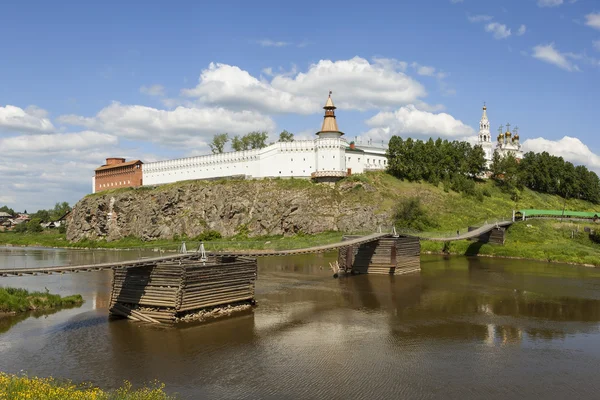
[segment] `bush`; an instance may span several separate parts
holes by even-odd
[[[222,238],[222,235],[217,231],[212,230],[208,230],[203,232],[197,236],[192,240],[197,241],[210,241],[220,239]]]
[[[27,231],[31,233],[42,232],[44,228],[40,225],[42,221],[38,218],[34,218],[27,222]]]
[[[421,231],[437,226],[434,222],[429,219],[426,212],[422,207],[420,203],[420,199],[416,197],[401,200],[397,208],[395,215],[395,222],[397,226]]]
[[[455,175],[451,183],[451,189],[459,193],[463,193],[468,195],[475,196],[476,194],[476,188],[475,183],[473,180],[466,177],[462,175]]]
[[[27,223],[21,223],[17,225],[16,225],[14,229],[14,232],[19,233],[23,233],[27,232]]]

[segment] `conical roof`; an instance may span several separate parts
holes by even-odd
[[[324,109],[336,109],[331,98],[331,92],[332,94],[331,90],[330,93],[326,103],[324,107]]]
[[[336,108],[333,103],[331,96],[332,92],[330,90],[329,96],[324,107],[325,113],[321,131],[316,134],[324,132],[334,132],[343,135],[343,133],[339,131],[334,111]]]

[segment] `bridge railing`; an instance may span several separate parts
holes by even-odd
[[[427,232],[406,228],[396,227],[396,232],[399,234],[404,234],[419,237],[425,239],[432,238],[451,238],[463,235],[469,233],[469,227],[474,227],[481,228],[485,226],[493,227],[493,225],[502,224],[512,221],[512,215],[509,216],[496,218],[491,218],[485,221],[478,223],[471,224],[468,226],[457,227],[457,230],[453,231],[427,231]]]

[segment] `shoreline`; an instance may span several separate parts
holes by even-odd
[[[451,256],[468,257],[480,257],[502,259],[507,259],[528,261],[532,261],[544,263],[558,264],[562,264],[576,266],[580,266],[590,268],[600,268],[600,267],[592,264],[572,262],[565,261],[547,260],[533,258],[514,256],[493,255],[485,254],[469,255],[453,253],[449,253],[428,251],[425,251],[420,253],[423,255]]]
[[[424,250],[419,254],[424,255],[450,256],[469,257],[479,257],[503,259],[521,260],[555,264],[561,264],[591,268],[600,268],[600,265],[596,265],[587,263],[581,263],[570,261],[549,260],[545,259],[535,258],[520,256],[511,256],[487,254],[470,255],[453,252],[448,253],[441,251],[436,251]],[[33,247],[45,249],[59,249],[82,250],[120,251],[127,251],[138,250],[141,248],[114,248],[92,247],[79,247],[57,246],[47,246],[32,244],[28,245],[14,244],[0,244],[0,249],[3,247],[8,248],[13,247],[22,248]],[[165,253],[174,253],[178,250],[172,250],[161,250]],[[157,251],[152,248],[141,249],[156,252],[162,252],[159,250]],[[2,313],[0,313],[0,317],[2,317]]]

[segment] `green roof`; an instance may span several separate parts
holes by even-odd
[[[562,217],[560,216],[568,217],[589,218],[600,217],[600,212],[591,212],[573,211],[565,210],[564,212],[561,210],[549,210],[527,209],[523,209],[518,211],[526,216],[555,216]]]

